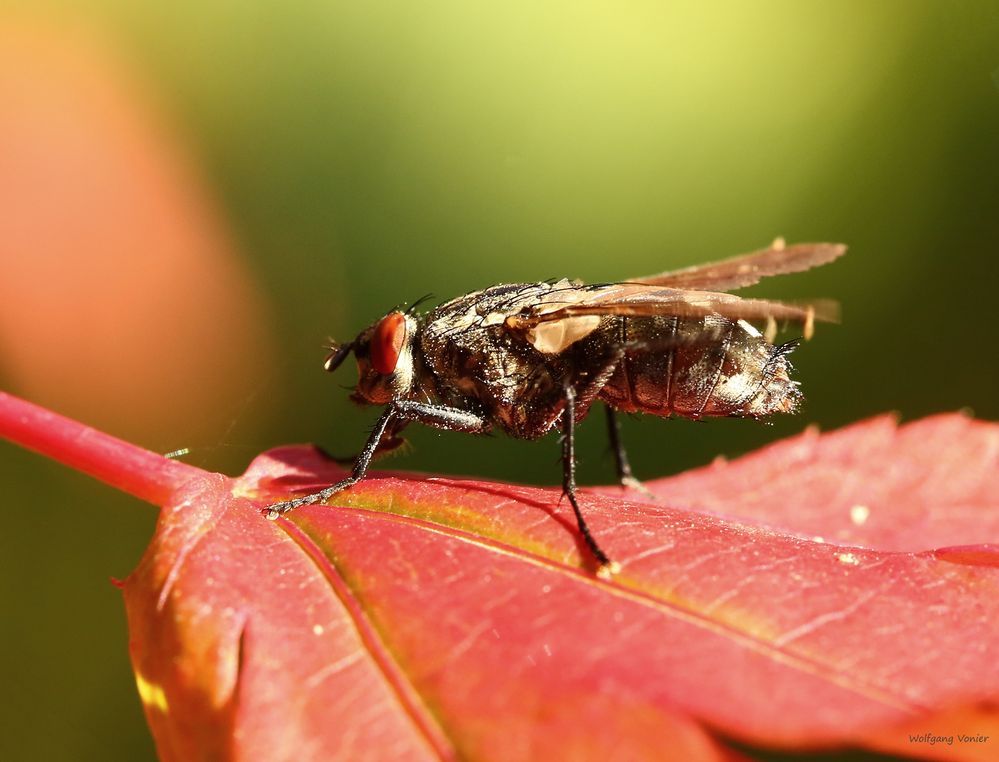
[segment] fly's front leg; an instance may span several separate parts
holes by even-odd
[[[608,427],[608,433],[610,444],[614,457],[618,480],[622,487],[634,489],[649,497],[655,497],[653,493],[634,477],[631,468],[621,437],[619,422],[614,409],[608,405],[605,405]]]
[[[391,422],[399,416],[394,403],[387,407],[377,422],[361,452],[357,457],[351,475],[344,479],[318,492],[268,506],[262,511],[268,519],[274,520],[279,516],[301,506],[326,501],[333,495],[349,488],[361,480],[366,474],[369,465],[378,447],[380,441]]]
[[[413,421],[444,430],[475,434],[488,432],[491,426],[487,419],[476,413],[451,407],[428,404],[405,400],[400,400],[392,403],[399,416],[409,421]]]
[[[408,422],[397,417],[391,426],[386,429],[378,443],[377,447],[372,456],[372,461],[393,453],[405,446],[408,442],[398,434],[404,429]],[[359,453],[347,456],[337,456],[325,453],[330,460],[342,466],[353,466],[359,458]]]
[[[576,392],[571,386],[566,388],[565,406],[563,412],[563,459],[563,491],[568,498],[575,514],[578,527],[588,547],[599,564],[597,576],[608,580],[611,575],[619,571],[619,564],[611,560],[595,541],[585,521],[577,500],[575,478],[574,437]]]
[[[473,413],[454,408],[432,405],[404,400],[391,402],[376,424],[363,449],[356,459],[350,476],[318,492],[268,506],[262,511],[266,517],[272,520],[298,507],[328,500],[332,496],[351,487],[363,479],[383,437],[394,421],[416,421],[441,429],[471,433],[483,433],[490,428],[487,420]]]

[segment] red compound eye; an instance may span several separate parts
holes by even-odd
[[[372,366],[378,373],[386,375],[393,373],[398,362],[406,338],[406,318],[401,312],[392,312],[380,320],[376,327],[370,343],[371,359]]]

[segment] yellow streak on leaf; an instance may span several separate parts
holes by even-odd
[[[135,673],[136,683],[140,699],[145,706],[156,709],[165,714],[169,712],[169,705],[164,690],[159,684],[146,680],[143,675],[136,671]]]

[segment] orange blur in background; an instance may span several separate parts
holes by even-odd
[[[141,85],[128,76],[113,55],[85,33],[29,24],[0,26],[0,299],[0,366],[14,393],[139,443],[171,441],[183,421],[182,435],[198,441],[218,430],[223,416],[273,359],[274,343],[268,309],[187,150]]]

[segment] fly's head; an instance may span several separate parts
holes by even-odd
[[[359,375],[357,385],[350,399],[360,404],[387,404],[393,400],[407,397],[416,384],[416,377],[413,348],[418,328],[417,320],[411,315],[397,311],[392,311],[360,333],[355,339],[342,345],[331,347],[332,351],[324,360],[324,369],[332,373],[352,351],[357,361]]]

